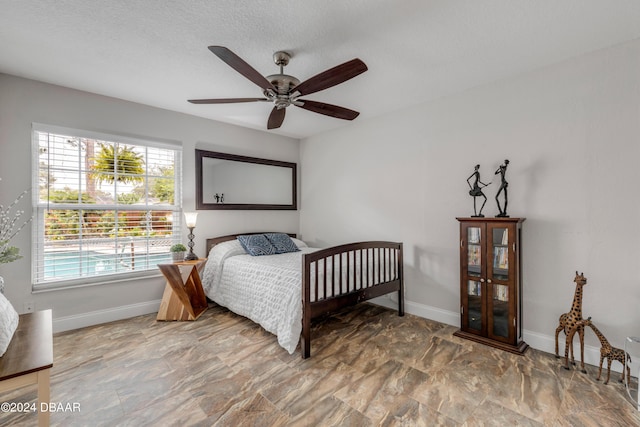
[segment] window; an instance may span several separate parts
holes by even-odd
[[[34,203],[33,250],[32,262],[34,290],[81,285],[122,279],[138,275],[148,275],[151,270],[156,271],[158,263],[170,261],[169,246],[180,241],[181,217],[181,147],[176,145],[43,125],[33,124],[34,161],[33,174]]]

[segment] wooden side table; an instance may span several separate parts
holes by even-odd
[[[5,353],[0,359],[0,393],[17,389],[27,385],[38,384],[38,426],[50,426],[50,413],[47,407],[50,401],[50,369],[53,365],[52,313],[51,309],[20,315],[18,326],[10,343]]]
[[[182,261],[169,264],[158,264],[159,268],[167,280],[159,311],[157,316],[157,320],[169,321],[178,320],[195,320],[206,310],[208,306],[199,274],[206,262],[206,258],[192,261]]]

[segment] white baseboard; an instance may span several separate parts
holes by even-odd
[[[405,300],[405,312],[421,317],[457,327],[460,327],[460,317],[459,313]],[[543,334],[536,332],[523,330],[523,339],[532,348],[552,354],[555,354],[555,336]],[[600,356],[600,348],[588,345],[585,345],[584,352],[585,363],[595,366],[599,366]],[[397,295],[394,293],[371,300],[371,302],[391,309],[397,309]],[[574,357],[578,364],[580,360],[578,338],[574,338]],[[565,340],[562,332],[559,337],[559,354],[564,357]],[[623,368],[621,364],[616,363],[611,366],[611,370],[616,372],[621,373]],[[603,367],[603,372],[606,372],[606,361]]]
[[[457,327],[460,327],[460,316],[458,313],[410,301],[405,300],[405,312],[421,317]],[[375,304],[383,306],[388,308],[397,310],[398,306],[397,299],[397,295],[395,293],[377,298],[370,301]]]
[[[61,332],[110,322],[147,314],[153,313],[158,311],[160,306],[160,300],[156,300],[108,309],[55,318],[53,320],[53,332]]]

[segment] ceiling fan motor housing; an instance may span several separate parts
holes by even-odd
[[[284,74],[267,75],[266,79],[274,85],[277,90],[278,94],[283,95],[289,93],[290,89],[298,85],[300,82],[298,79],[292,76]]]

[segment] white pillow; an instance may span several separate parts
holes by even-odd
[[[303,241],[292,237],[291,240],[295,243],[298,248],[304,248],[309,246]]]
[[[219,282],[219,277],[221,276],[224,262],[229,257],[241,255],[247,255],[247,253],[238,240],[234,239],[229,241],[224,242],[217,245],[212,248],[209,253],[207,263],[201,275],[201,279],[204,292],[211,298],[209,293],[215,283]]]
[[[19,320],[18,314],[14,308],[4,295],[0,293],[0,357],[4,354],[17,328]]]
[[[212,248],[208,255],[208,259],[214,258],[218,258],[223,260],[231,256],[247,254],[246,250],[242,246],[238,240],[234,239],[218,244]]]

